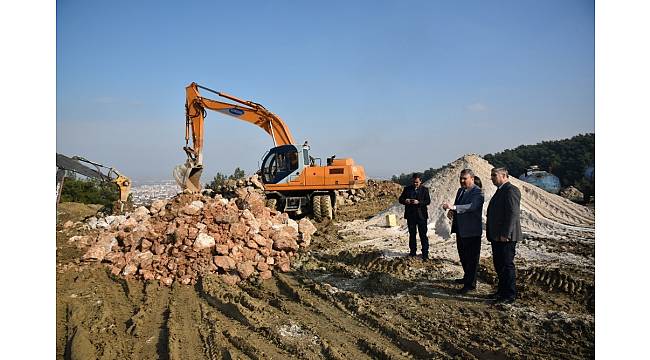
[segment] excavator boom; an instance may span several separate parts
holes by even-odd
[[[120,211],[122,211],[130,193],[131,183],[130,179],[122,174],[114,168],[105,166],[91,161],[79,156],[68,157],[62,154],[57,153],[56,161],[57,165],[57,203],[61,192],[61,188],[63,184],[63,176],[65,171],[72,171],[87,177],[97,179],[103,181],[115,183],[119,187],[120,193]],[[84,164],[94,165],[93,169]],[[109,169],[105,174],[102,169]]]
[[[204,123],[206,108],[253,124],[261,128],[272,137],[275,146],[294,144],[294,139],[289,129],[281,118],[269,111],[261,105],[252,101],[242,100],[231,95],[209,89],[192,82],[186,89],[186,130],[185,135],[186,145],[184,149],[187,155],[187,161],[182,165],[177,166],[174,170],[174,177],[183,190],[187,189],[193,192],[201,191],[200,178],[203,168],[203,159]],[[199,92],[199,88],[203,89],[239,104],[232,104],[202,97]],[[191,137],[193,147],[188,146]]]

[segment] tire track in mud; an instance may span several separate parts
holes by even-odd
[[[300,315],[304,319],[315,319],[317,314],[323,317],[325,321],[315,321],[312,326],[318,328],[320,332],[324,334],[337,333],[350,340],[346,343],[336,344],[341,341],[341,336],[329,339],[330,343],[344,349],[346,354],[353,354],[352,350],[358,349],[373,358],[404,358],[403,353],[410,349],[399,346],[392,337],[387,337],[379,327],[370,327],[355,314],[349,311],[345,304],[336,302],[332,303],[331,299],[320,297],[320,290],[315,283],[305,279],[298,280],[292,276],[279,274],[276,283],[281,291],[292,296],[293,300],[287,307],[292,307],[291,311]],[[334,329],[329,330],[327,324],[338,322]],[[310,310],[313,314],[309,314],[305,310]]]
[[[341,303],[332,303],[313,293],[311,287],[303,285],[291,275],[277,275],[274,279],[265,281],[261,287],[247,286],[243,289],[224,286],[205,279],[202,296],[223,314],[236,321],[250,330],[264,337],[267,343],[272,343],[292,355],[301,358],[326,358],[330,359],[361,358],[378,358],[395,359],[406,358],[404,349],[400,349],[391,339],[384,336],[374,328],[370,328],[345,309]]]
[[[215,276],[207,276],[202,278],[197,287],[199,295],[202,299],[202,319],[201,334],[209,350],[209,358],[214,359],[228,358],[275,359],[282,359],[290,357],[291,348],[282,345],[278,336],[272,332],[272,326],[279,323],[279,318],[264,322],[257,312],[265,306],[262,302],[256,301],[246,297],[238,286],[228,286]]]
[[[175,283],[172,288],[168,309],[169,316],[167,321],[168,337],[167,351],[169,355],[170,360],[185,359],[192,360],[205,358],[205,350],[199,329],[197,325],[201,323],[201,313],[199,301],[194,290],[190,287]]]
[[[131,358],[150,359],[148,358],[169,359],[168,346],[169,336],[168,321],[170,312],[169,308],[170,296],[170,290],[157,282],[148,282],[144,284],[143,297],[141,304],[127,322],[127,327],[126,332],[136,338],[131,351]]]
[[[97,357],[106,359],[115,358],[129,358],[131,346],[125,338],[126,324],[133,312],[135,299],[131,294],[140,292],[139,284],[120,283],[109,276],[104,268],[75,268],[57,275],[57,313],[65,310],[65,316],[61,317],[57,314],[57,358],[61,359]]]

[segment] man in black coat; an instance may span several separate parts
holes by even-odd
[[[491,179],[494,185],[498,188],[489,203],[487,213],[486,235],[492,246],[494,268],[498,276],[498,289],[495,295],[495,302],[513,303],[516,297],[514,256],[516,243],[521,240],[522,236],[520,220],[520,205],[521,195],[520,190],[509,182],[507,168],[494,168],[491,172]]]
[[[463,294],[476,289],[476,282],[477,272],[480,256],[482,228],[482,212],[484,200],[483,190],[474,183],[475,175],[471,169],[463,169],[460,174],[460,182],[461,188],[458,189],[453,206],[448,203],[442,204],[443,209],[451,211],[449,214],[452,218],[452,224],[451,233],[456,233],[457,248],[460,260],[464,271],[464,277],[455,281],[463,285],[459,292]]]
[[[417,245],[416,238],[416,229],[419,234],[421,243],[423,260],[428,260],[428,251],[429,245],[427,235],[427,226],[428,212],[427,207],[431,202],[429,193],[429,189],[422,185],[421,175],[415,173],[412,178],[413,185],[406,186],[399,198],[399,203],[405,205],[404,219],[406,219],[409,232],[409,244],[410,252],[409,256],[416,256]]]

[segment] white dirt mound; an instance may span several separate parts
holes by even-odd
[[[530,242],[563,241],[578,241],[593,242],[595,220],[593,211],[586,207],[572,202],[560,196],[549,193],[537,187],[510,176],[510,181],[521,190],[521,221],[524,238]],[[450,233],[451,223],[441,205],[445,202],[453,202],[459,185],[459,177],[461,169],[470,168],[481,179],[485,200],[483,208],[483,224],[485,220],[488,204],[496,189],[490,179],[491,164],[476,154],[468,154],[446,166],[424,184],[430,191],[431,203],[428,207],[429,215],[429,236],[432,252],[436,252],[436,244],[452,245],[454,238]],[[367,221],[358,221],[344,225],[342,232],[356,235],[365,240],[362,244],[383,248],[388,254],[393,253],[397,254],[408,249],[404,239],[406,222],[403,218],[404,206],[397,202],[392,206]],[[396,214],[400,228],[384,228],[386,214]],[[391,248],[392,242],[388,239],[402,238],[399,242],[399,249]],[[438,250],[445,248],[453,254],[455,250],[455,246],[438,246]],[[539,254],[531,252],[524,257],[531,259],[540,258]],[[487,245],[484,234],[484,245]],[[555,254],[546,254],[552,257]]]
[[[582,232],[593,233],[594,222],[594,214],[588,208],[572,202],[560,196],[549,193],[537,187],[510,176],[510,181],[520,189],[522,195],[521,204],[521,211],[522,231],[526,234],[535,237],[551,238],[581,235]],[[469,154],[451,163],[424,184],[430,191],[431,203],[428,207],[429,213],[429,229],[434,231],[436,235],[444,239],[449,239],[450,233],[451,221],[446,218],[445,213],[441,206],[444,202],[453,202],[458,188],[460,171],[466,168],[472,169],[482,180],[485,199],[483,210],[484,221],[487,210],[487,205],[497,188],[490,182],[490,172],[493,167],[489,162],[474,154]],[[384,223],[386,214],[396,214],[401,220],[400,225],[405,226],[405,222],[403,218],[404,206],[396,202],[393,206],[369,220],[368,225],[379,225]]]

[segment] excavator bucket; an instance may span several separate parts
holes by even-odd
[[[200,192],[201,190],[200,178],[203,170],[203,166],[195,166],[189,162],[184,163],[186,164],[179,165],[174,168],[173,173],[175,180],[182,190],[188,190],[192,192]]]

